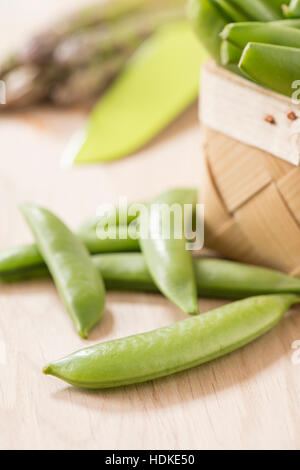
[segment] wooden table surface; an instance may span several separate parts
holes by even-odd
[[[291,345],[300,338],[300,309],[296,309],[272,332],[249,346],[218,361],[166,379],[115,391],[87,392],[70,387],[54,378],[43,376],[41,370],[44,364],[89,344],[160,327],[182,319],[183,315],[164,298],[154,295],[109,293],[106,312],[102,322],[92,333],[87,342],[77,337],[50,280],[0,287],[0,449],[277,449],[300,449],[300,363]],[[81,167],[65,171],[59,165],[61,154],[72,132],[80,127],[86,115],[81,111],[57,112],[49,108],[0,117],[0,249],[31,240],[31,236],[18,210],[18,205],[24,201],[32,201],[52,209],[74,228],[101,203],[115,201],[122,195],[132,200],[148,198],[160,191],[178,185],[201,186],[201,153],[196,104],[150,145],[137,154],[112,164]],[[58,10],[74,5],[74,0],[25,1],[2,0],[1,51],[5,50],[43,21],[55,15]],[[207,311],[223,302],[200,300],[201,311]]]

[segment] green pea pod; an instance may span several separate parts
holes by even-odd
[[[220,52],[221,40],[219,36],[220,33],[228,23],[233,21],[233,19],[216,5],[212,0],[189,0],[188,9],[188,16],[196,32],[202,43],[212,57],[220,64]]]
[[[282,17],[284,16],[284,12],[283,12],[285,4],[286,4],[287,0],[264,0],[265,4],[266,4],[280,16]]]
[[[101,231],[96,231],[96,227],[92,228],[92,221],[81,227],[78,236],[91,254],[106,253],[139,251],[140,249],[138,240],[127,236],[127,226],[123,226],[117,227],[115,238],[104,238],[106,233],[103,230],[103,238],[101,238]],[[34,268],[42,268],[45,263],[36,245],[32,244],[10,248],[0,252],[0,278],[11,276],[22,275],[22,271],[26,273]]]
[[[275,25],[283,26],[288,27],[299,29],[300,27],[300,19],[296,18],[298,19],[288,19],[275,21],[270,23],[270,24]]]
[[[300,0],[291,0],[289,5],[285,5],[283,10],[284,12],[284,16],[287,18],[299,18],[300,16]]]
[[[139,243],[137,239],[137,235],[133,238],[128,236],[128,226],[117,226],[115,227],[111,227],[112,232],[109,232],[109,230],[87,230],[89,229],[84,230],[84,227],[81,227],[78,235],[81,240],[91,254],[95,254],[103,252],[116,252],[139,251]]]
[[[288,309],[294,304],[299,302],[299,298],[293,295],[276,295],[256,297],[229,304],[205,314],[176,323],[170,326],[142,334],[103,343],[81,350],[50,364],[44,368],[44,373],[55,376],[74,386],[91,389],[100,389],[117,387],[144,382],[173,374],[208,362],[225,355],[253,341],[269,331],[281,320]]]
[[[243,21],[247,21],[248,17],[238,9],[230,3],[230,0],[212,0],[212,4],[213,3],[219,8],[221,12],[226,14],[230,18],[234,21],[238,22]]]
[[[42,255],[51,273],[63,302],[73,321],[77,331],[81,337],[86,338],[89,331],[92,327],[96,325],[102,316],[105,302],[105,290],[103,281],[99,273],[93,264],[91,259],[86,249],[79,239],[53,214],[46,210],[30,204],[24,204],[21,208],[23,214],[34,235],[39,251]]]
[[[238,263],[225,260],[206,258],[198,258],[193,260],[197,286],[198,294],[203,297],[227,299],[241,299],[247,297],[268,294],[278,294],[287,293],[300,294],[300,279],[286,275],[280,272],[263,268]],[[158,288],[153,281],[143,255],[139,253],[114,253],[93,256],[92,259],[95,266],[102,276],[108,290],[139,292],[158,292]],[[46,265],[22,271],[16,271],[0,277],[1,282],[12,282],[43,278],[50,275]]]
[[[206,58],[206,54],[192,32],[187,22],[175,22],[161,28],[146,41],[128,63],[120,77],[115,81],[93,110],[88,123],[82,144],[74,159],[76,163],[106,162],[129,155],[142,147],[152,139],[168,125],[197,98],[199,89],[199,74],[200,66]]]
[[[197,191],[189,190],[177,190],[167,192],[154,200],[149,211],[149,216],[140,218],[140,228],[142,236],[140,238],[140,246],[151,274],[159,290],[170,300],[180,308],[187,314],[198,314],[198,308],[196,283],[191,254],[186,248],[186,241],[183,235],[183,217],[180,221],[181,227],[181,234],[177,235],[176,219],[175,214],[171,212],[176,204],[182,216],[185,204],[189,204],[194,208],[197,202]],[[164,232],[165,228],[169,229],[169,234]],[[168,210],[170,217],[168,217]]]
[[[272,21],[281,19],[284,16],[278,10],[278,8],[272,0],[230,0],[230,2],[236,7],[241,9],[250,19],[260,21]]]
[[[300,49],[281,46],[255,43],[249,43],[244,50],[239,65],[242,72],[251,79],[264,86],[284,95],[291,97],[295,90],[293,86],[295,82],[299,80]]]
[[[221,44],[220,54],[221,58],[221,64],[225,66],[233,64],[238,64],[240,60],[243,50],[237,47],[231,43],[223,40]]]
[[[268,44],[300,48],[300,32],[298,29],[276,25],[270,23],[248,22],[242,23],[232,23],[227,25],[224,29],[221,34],[222,39],[229,42],[239,48],[243,50],[249,42],[263,43]]]

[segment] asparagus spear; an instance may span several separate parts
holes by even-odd
[[[170,5],[183,3],[184,0],[114,0],[110,0],[103,3],[97,3],[89,7],[83,9],[67,17],[44,32],[35,36],[20,52],[19,59],[22,63],[45,63],[50,59],[57,45],[67,37],[77,32],[82,31],[95,26],[112,22],[130,15],[135,12],[161,8],[162,5]]]
[[[161,23],[170,21],[184,15],[183,0],[112,0],[106,4],[97,5],[72,16],[54,28],[35,38],[27,50],[28,54],[24,52],[15,55],[0,66],[0,79],[5,81],[7,86],[7,104],[1,108],[2,110],[35,104],[39,101],[50,98],[54,102],[60,104],[74,104],[92,98],[121,70],[130,54],[140,45],[146,35],[152,33]],[[64,61],[57,51],[64,52]],[[58,46],[62,40],[64,45]],[[93,25],[98,25],[95,31]],[[56,59],[52,57],[57,52]],[[56,60],[58,56],[62,60]]]
[[[96,96],[108,85],[123,68],[128,58],[128,54],[124,53],[109,58],[101,63],[92,65],[76,70],[64,81],[60,82],[51,89],[50,94],[50,99],[54,104],[62,106],[69,106],[78,103],[87,101]]]
[[[149,36],[160,26],[168,22],[184,18],[185,14],[185,8],[180,7],[174,8],[165,8],[155,11],[147,13],[143,12],[115,22],[113,24],[109,24],[85,31],[69,36],[66,40],[61,42],[54,51],[53,56],[53,62],[61,66],[71,67],[84,65],[98,59],[121,51],[131,53]]]
[[[3,77],[6,85],[6,100],[5,109],[8,109],[16,107],[22,107],[34,104],[39,101],[46,98],[52,83],[58,79],[58,72],[50,68],[43,70],[35,65],[22,65],[14,68]]]

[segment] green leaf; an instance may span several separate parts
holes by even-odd
[[[129,155],[146,144],[161,131],[189,105],[197,98],[198,92],[200,67],[206,55],[190,27],[186,22],[177,22],[163,27],[149,39],[145,42],[132,59],[122,74],[102,98],[93,111],[89,120],[85,139],[75,159],[76,163],[105,162]]]

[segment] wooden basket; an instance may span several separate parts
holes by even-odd
[[[206,246],[215,250],[227,257],[241,261],[271,267],[282,270],[293,275],[300,275],[300,177],[298,140],[300,120],[296,119],[299,112],[296,106],[291,105],[291,100],[266,90],[209,63],[203,72],[201,88],[201,118],[204,129],[205,175],[203,198],[205,205],[205,236]]]

